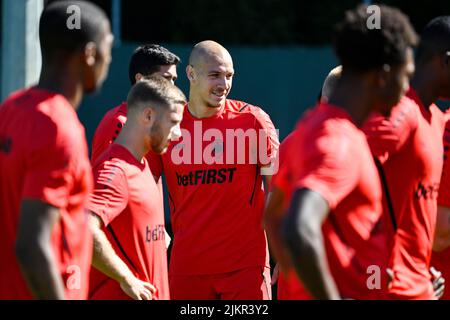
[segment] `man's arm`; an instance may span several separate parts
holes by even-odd
[[[282,222],[284,214],[283,209],[284,198],[285,198],[283,191],[275,187],[271,193],[269,194],[263,217],[264,227],[267,233],[269,243],[276,260],[280,265],[282,270],[288,269],[291,264],[289,254],[285,248],[282,240],[281,229]]]
[[[437,252],[444,250],[450,246],[450,208],[443,206],[438,206],[436,228],[434,241],[433,246],[433,250]]]
[[[55,207],[38,200],[23,200],[21,204],[21,210],[15,250],[18,262],[21,268],[22,273],[34,298],[39,299],[65,299],[64,285],[53,254],[50,242],[54,225],[59,221],[60,217],[59,209]]]
[[[119,283],[122,289],[127,295],[136,300],[152,300],[156,289],[152,284],[142,281],[135,277],[134,275],[125,263],[117,255],[102,229],[103,222],[101,220],[96,214],[92,213],[90,216],[90,224],[94,237],[94,249],[92,263],[94,267]]]
[[[291,255],[296,270],[303,283],[311,294],[318,299],[340,299],[339,293],[328,266],[322,233],[322,225],[329,213],[329,206],[326,200],[322,196],[315,192],[308,189],[299,189],[294,192],[290,207],[287,215],[283,222],[282,231],[283,238]]]

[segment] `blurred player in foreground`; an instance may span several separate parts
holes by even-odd
[[[36,86],[13,93],[0,108],[0,299],[86,299],[88,291],[88,282],[92,251],[92,235],[89,230],[84,206],[92,187],[92,176],[84,130],[78,119],[76,112],[84,94],[98,89],[105,79],[111,59],[111,49],[113,38],[106,14],[95,5],[80,1],[53,2],[44,9],[40,20],[39,31],[43,63],[39,82]],[[82,29],[68,29],[67,24],[67,8],[72,5],[79,6]]]
[[[346,12],[345,19],[336,27],[334,47],[342,66],[342,75],[330,97],[304,115],[298,124],[288,151],[289,155],[280,171],[278,181],[274,181],[274,185],[282,190],[289,185],[293,191],[290,206],[282,224],[281,237],[286,247],[281,246],[277,233],[273,234],[274,250],[282,267],[293,263],[302,282],[313,297],[320,299],[381,299],[386,297],[387,285],[386,271],[388,259],[387,236],[382,211],[382,190],[376,167],[364,134],[359,128],[373,110],[386,116],[407,91],[414,68],[412,46],[416,44],[417,37],[406,16],[398,10],[387,6],[380,6],[381,29],[367,29],[368,14],[365,6]]]

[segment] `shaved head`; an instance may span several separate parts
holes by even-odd
[[[335,88],[339,79],[340,79],[342,71],[342,67],[341,64],[330,71],[323,84],[322,91],[322,96],[327,99],[328,99]]]
[[[231,90],[234,71],[232,58],[228,51],[223,46],[216,42],[209,40],[197,43],[192,50],[189,59],[189,63],[185,71],[190,82],[189,101],[188,107],[191,113],[199,117],[207,117],[219,112],[220,108],[224,106],[227,96]]]
[[[206,40],[196,44],[192,50],[189,59],[189,64],[194,67],[198,67],[203,63],[212,59],[218,60],[229,61],[233,62],[231,56],[229,53],[223,46],[216,42],[211,40]]]

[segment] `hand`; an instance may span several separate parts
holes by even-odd
[[[133,275],[120,282],[120,286],[123,291],[130,297],[135,300],[156,300],[156,297],[153,296],[156,292],[156,288],[151,284],[140,280]]]
[[[436,298],[439,299],[443,296],[445,289],[445,280],[442,276],[442,273],[438,271],[433,267],[430,267],[430,272],[432,276],[432,281],[434,292]]]

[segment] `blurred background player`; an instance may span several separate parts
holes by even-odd
[[[173,84],[177,78],[177,65],[180,61],[179,57],[162,46],[155,44],[148,44],[137,47],[132,55],[129,64],[129,79],[132,86],[144,77],[156,74],[160,75],[168,80]],[[108,111],[100,122],[95,132],[92,143],[92,153],[91,158],[93,162],[107,149],[110,144],[114,142],[126,121],[127,116],[127,107],[126,102],[122,102],[120,105]]]
[[[365,5],[347,12],[344,20],[338,24],[335,34],[335,51],[342,65],[342,75],[328,100],[322,100],[319,105],[304,115],[297,126],[288,152],[289,156],[280,171],[287,170],[290,181],[275,181],[275,186],[283,190],[283,186],[290,185],[293,191],[290,207],[284,219],[281,235],[289,254],[282,250],[276,251],[280,263],[293,264],[302,282],[313,297],[320,299],[378,299],[386,297],[387,278],[386,273],[388,258],[387,233],[383,224],[382,203],[382,191],[376,167],[364,134],[359,128],[371,112],[375,111],[388,116],[391,109],[407,91],[410,77],[414,70],[412,47],[417,42],[417,37],[406,16],[398,10],[387,6],[380,6],[381,29],[367,29],[366,22],[369,17]],[[378,266],[372,279],[368,279],[370,266]]]
[[[169,281],[172,299],[267,299],[271,298],[270,275],[266,238],[261,223],[265,195],[262,180],[261,169],[270,165],[276,154],[278,143],[276,132],[270,119],[261,109],[244,102],[226,99],[232,87],[234,70],[231,56],[224,47],[213,41],[204,41],[195,45],[191,53],[186,71],[190,84],[189,102],[183,115],[181,140],[171,145],[167,153],[160,158],[149,161],[153,173],[158,176],[165,172],[170,197],[171,215],[174,239],[169,270]],[[264,132],[264,148],[257,147],[251,151],[265,155],[253,163],[248,160],[250,155],[246,153],[246,161],[237,164],[236,149],[247,150],[250,142],[246,140],[233,144],[225,139],[226,130],[232,130],[233,142],[235,131]],[[214,141],[203,136],[204,132],[215,133]],[[265,157],[268,161],[261,161]]]
[[[374,117],[364,126],[372,152],[382,164],[379,168],[384,181],[384,189],[390,202],[385,204],[385,212],[390,216],[389,225],[390,234],[389,245],[392,250],[389,267],[392,272],[392,279],[389,285],[390,299],[437,299],[442,293],[443,287],[437,287],[438,293],[434,293],[433,282],[435,276],[430,273],[430,262],[435,231],[437,211],[437,200],[443,162],[443,135],[446,120],[443,113],[434,103],[439,98],[450,99],[450,71],[448,51],[450,47],[450,26],[448,18],[440,17],[430,22],[423,31],[417,53],[416,68],[409,92],[393,110],[389,119],[382,117]]]
[[[418,104],[422,107],[427,105],[430,110],[435,109],[434,102],[439,99],[445,100],[449,100],[450,94],[450,16],[441,16],[430,21],[421,34],[421,43],[418,51],[415,81],[413,81],[412,86],[416,91],[421,103]],[[443,170],[439,188],[437,216],[432,258],[430,264],[440,271],[445,279],[450,279],[450,249],[448,249],[450,242],[450,169],[448,157],[449,157],[450,127],[448,121],[444,136],[444,150],[445,150]],[[427,247],[423,257],[429,258],[429,243],[432,239],[432,235],[428,235],[426,239]],[[441,299],[450,299],[450,290],[446,289]],[[442,152],[438,152],[432,155],[433,159],[440,160]],[[437,140],[437,136],[429,136],[427,139],[427,144],[435,142],[430,139]],[[428,194],[434,199],[428,201],[435,201],[436,192]],[[428,225],[421,228],[432,229]],[[434,221],[434,212],[430,221]],[[431,276],[427,273],[423,272],[428,278]],[[419,240],[423,243],[422,236]]]
[[[264,214],[264,224],[269,239],[269,243],[271,248],[275,247],[275,253],[282,249],[281,236],[280,238],[281,223],[290,202],[290,198],[292,194],[292,185],[287,183],[281,187],[273,187],[279,183],[288,182],[290,178],[282,175],[290,174],[284,170],[281,170],[273,176],[271,183],[271,189]],[[277,300],[310,300],[311,296],[304,287],[299,279],[294,269],[284,270],[280,270],[280,264],[277,263],[272,278],[272,284],[277,283]],[[338,66],[331,70],[324,81],[319,98],[318,104],[323,99],[328,100],[333,90],[334,90],[341,75],[342,67]],[[289,150],[294,147],[291,144],[293,140],[294,133],[290,133],[283,141],[280,145],[278,156],[279,156],[279,165],[281,169],[289,154]]]
[[[150,151],[160,154],[165,152],[171,140],[180,138],[180,124],[186,99],[182,92],[166,79],[152,77],[151,80],[141,80],[131,88],[127,100],[128,112],[126,124],[116,140],[94,163],[94,190],[87,207],[92,214],[91,225],[94,230],[94,245],[93,266],[98,270],[92,269],[90,299],[132,299],[143,300],[162,299],[166,300],[170,298],[167,273],[167,258],[165,242],[164,214],[161,198],[148,196],[157,193],[157,186],[144,156]]]
[[[88,229],[84,206],[93,185],[84,128],[79,121],[76,112],[84,94],[98,89],[106,77],[111,59],[112,36],[108,19],[104,12],[95,5],[81,1],[53,2],[44,9],[40,19],[39,32],[43,63],[39,82],[36,86],[13,93],[0,108],[0,247],[0,299],[86,299],[88,291],[88,281],[92,252],[92,235]],[[67,9],[71,5],[79,6],[82,29],[67,29]]]

